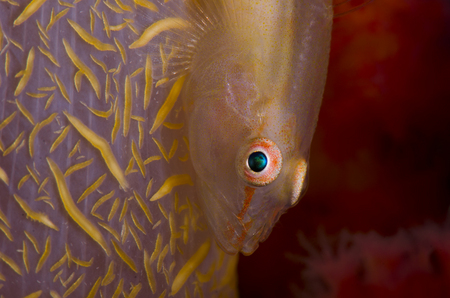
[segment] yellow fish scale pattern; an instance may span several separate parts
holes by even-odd
[[[145,0],[124,1],[118,0],[76,1],[36,0],[29,1],[1,0],[0,8],[0,297],[183,297],[236,297],[236,256],[227,255],[215,244],[195,196],[193,170],[189,158],[189,145],[181,104],[177,99],[184,81],[184,75],[154,78],[154,59],[162,61],[162,69],[166,68],[174,50],[161,45],[158,52],[146,53],[145,48],[135,49],[129,46],[141,37],[146,27],[168,17],[159,11],[167,4]]]

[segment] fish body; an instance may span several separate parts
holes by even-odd
[[[0,151],[0,231],[0,295],[19,297],[76,297],[154,297],[237,296],[236,281],[237,251],[249,254],[267,237],[281,213],[296,202],[304,187],[309,147],[317,118],[326,71],[331,23],[331,5],[322,1],[175,1],[164,3],[139,0],[53,2],[44,0],[16,1],[0,2]],[[255,145],[270,156],[256,154],[251,161],[262,174],[255,174],[248,170],[248,156]]]

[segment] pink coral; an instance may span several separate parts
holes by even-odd
[[[314,297],[332,298],[371,297],[394,297],[399,298],[428,297],[432,298],[449,297],[450,293],[450,227],[446,225],[426,224],[426,225],[408,230],[401,230],[393,236],[384,237],[374,232],[363,234],[355,234],[341,233],[336,252],[332,252],[334,246],[321,240],[320,250],[312,250],[312,245],[300,236],[301,243],[310,253],[310,257],[303,260],[307,267],[303,274],[307,289],[299,294],[301,298],[310,295]]]

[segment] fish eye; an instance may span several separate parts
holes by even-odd
[[[236,161],[236,168],[239,176],[247,183],[253,186],[259,187],[268,185],[276,179],[281,172],[282,164],[282,155],[280,150],[274,142],[266,138],[256,138],[251,140],[241,147],[238,153]]]
[[[257,151],[259,152],[255,152],[251,153],[248,159],[248,164],[250,169],[255,172],[259,172],[263,171],[266,167],[267,165],[267,161],[268,161],[266,156],[263,152]]]

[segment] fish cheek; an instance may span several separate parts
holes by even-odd
[[[235,176],[234,162],[237,151],[245,136],[246,132],[238,123],[238,119],[233,115],[222,101],[212,99],[196,107],[190,116],[189,123],[189,131],[190,151],[191,157],[195,171],[200,178],[212,187],[216,188],[223,184],[228,184],[230,174]]]

